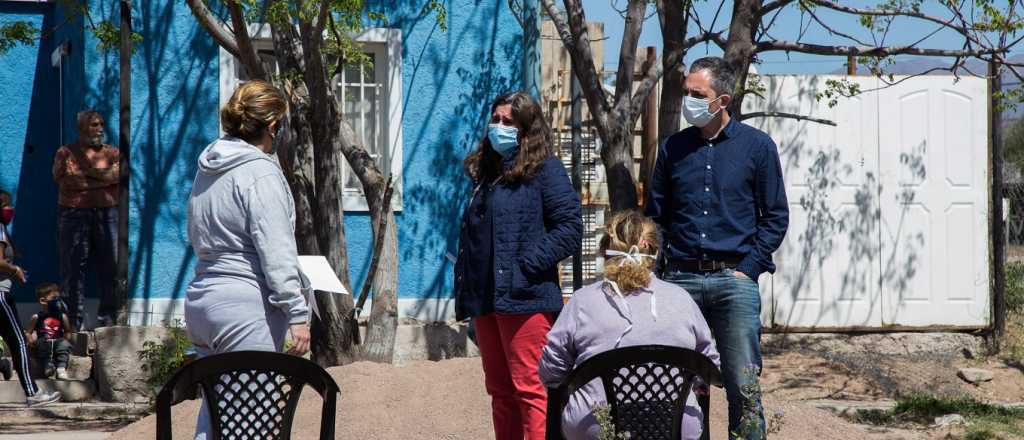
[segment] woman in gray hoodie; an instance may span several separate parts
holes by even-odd
[[[238,88],[221,112],[221,122],[226,135],[210,144],[201,154],[198,163],[199,168],[189,201],[188,236],[198,261],[195,270],[195,277],[186,291],[185,314],[188,335],[201,356],[241,350],[282,351],[286,334],[290,329],[292,345],[288,353],[302,356],[309,348],[308,309],[298,263],[294,231],[294,203],[281,168],[273,158],[273,140],[288,107],[280,90],[262,81],[249,81]],[[205,440],[210,429],[205,400],[194,439]]]
[[[708,325],[696,304],[684,289],[656,278],[651,272],[659,244],[656,224],[636,211],[625,211],[615,215],[605,226],[605,233],[600,244],[600,251],[605,255],[604,280],[584,287],[574,293],[548,334],[547,344],[543,349],[539,367],[540,379],[549,387],[559,387],[574,369],[592,356],[620,347],[653,344],[683,347],[700,352],[719,366],[719,356]],[[592,409],[608,403],[599,379],[595,379],[570,396],[562,415],[563,433],[568,440],[598,439],[601,432]],[[698,439],[701,433],[702,415],[692,392],[687,401],[682,420],[683,440]]]

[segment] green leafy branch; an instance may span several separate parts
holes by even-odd
[[[822,91],[814,93],[817,101],[827,100],[827,104],[829,108],[835,107],[838,103],[838,99],[844,97],[851,97],[861,93],[860,84],[855,83],[844,78],[839,80],[833,79],[826,80],[826,88]]]
[[[598,423],[599,430],[600,432],[597,440],[629,440],[630,436],[626,433],[620,433],[616,431],[611,413],[610,405],[605,404],[594,406],[593,412]]]
[[[5,53],[14,47],[19,44],[32,45],[36,37],[39,33],[39,30],[29,22],[21,21],[16,21],[0,26],[0,54]]]
[[[91,30],[98,41],[97,46],[101,51],[113,51],[118,49],[120,44],[120,27],[108,20],[104,20],[98,24],[93,26]],[[132,49],[133,55],[135,51],[135,44],[140,43],[143,39],[142,35],[136,32],[132,32],[130,37],[133,44]]]

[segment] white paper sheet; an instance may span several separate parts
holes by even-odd
[[[336,275],[334,271],[325,257],[320,255],[311,255],[307,256],[299,255],[298,259],[301,271],[309,281],[309,287],[315,290],[344,294],[350,294]]]

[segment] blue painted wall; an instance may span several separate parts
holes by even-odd
[[[29,271],[29,286],[15,286],[15,293],[19,300],[30,300],[35,297],[30,286],[43,281],[57,280],[59,272],[56,256],[55,231],[56,187],[51,178],[52,159],[59,142],[56,113],[58,106],[58,77],[50,62],[54,35],[45,35],[31,45],[19,45],[0,56],[0,82],[4,89],[4,105],[0,107],[0,164],[0,187],[13,194],[17,210],[15,221],[10,228],[18,253],[18,262]],[[25,20],[38,29],[52,29],[54,21],[54,7],[48,4],[0,2],[0,24]]]
[[[404,209],[397,217],[399,238],[399,298],[446,298],[451,296],[451,265],[444,253],[457,247],[460,209],[471,188],[460,163],[481,138],[491,102],[496,95],[522,88],[522,29],[504,1],[453,0],[445,2],[448,15],[448,33],[439,30],[434,13],[422,14],[422,2],[373,2],[369,8],[385,12],[392,26],[401,29],[403,38],[403,146]],[[361,286],[370,258],[370,228],[367,216],[347,213],[346,226],[352,279],[355,286]]]
[[[403,42],[403,211],[397,215],[400,248],[399,293],[400,298],[448,298],[451,292],[451,265],[444,256],[457,245],[459,210],[471,188],[461,169],[461,161],[481,138],[491,100],[499,94],[523,88],[523,30],[505,2],[470,0],[446,0],[448,32],[441,31],[433,13],[423,13],[423,1],[373,1],[367,6],[388,16],[388,22],[367,25],[402,29]],[[133,27],[144,37],[132,59],[132,162],[130,236],[132,252],[130,281],[133,298],[181,299],[195,260],[187,243],[186,226],[187,201],[198,153],[218,135],[218,46],[198,27],[184,2],[166,0],[135,2]],[[107,117],[109,142],[116,144],[118,133],[118,53],[99,50],[94,36],[79,24],[62,29],[60,39],[71,39],[74,46],[65,71],[65,141],[73,141],[73,114],[82,107],[95,107]],[[370,228],[367,214],[350,212],[345,216],[352,280],[360,287],[370,259]],[[31,114],[23,112],[0,120],[0,136],[27,140],[26,125],[32,133]],[[18,14],[7,9],[25,9],[41,23],[64,11],[49,12],[54,5],[8,5],[1,1],[0,20]],[[31,67],[4,62],[0,68],[0,80],[15,76],[27,91],[40,84],[39,77],[25,78]],[[92,20],[118,20],[117,0],[90,1]],[[35,99],[52,101],[47,111],[55,111],[57,99],[54,91],[44,96],[18,96],[20,105],[3,109],[40,106]],[[39,144],[51,145],[35,166],[49,178],[49,162],[58,142],[55,138]],[[44,41],[39,48],[19,48],[18,60],[45,51],[45,66],[49,66],[49,52]],[[17,181],[6,159],[0,174],[0,186]],[[21,156],[21,145],[1,144],[3,157]],[[45,195],[34,209],[53,209],[55,196]],[[43,186],[42,179],[36,179],[34,185]]]
[[[193,259],[186,232],[187,201],[196,169],[196,156],[207,144],[218,136],[218,49],[212,39],[196,25],[188,7],[180,1],[134,2],[133,29],[144,37],[132,58],[131,151],[130,247],[132,252],[129,281],[133,299],[182,298],[185,286],[191,280]],[[117,51],[101,51],[92,32],[85,32],[84,104],[98,109],[107,117],[109,141],[116,144],[118,139],[119,57]],[[119,21],[119,2],[112,0],[89,2],[93,20]]]

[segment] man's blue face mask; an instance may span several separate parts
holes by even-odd
[[[497,124],[490,124],[488,128],[488,139],[492,147],[497,153],[503,157],[509,157],[517,152],[518,146],[518,130],[514,127]]]

